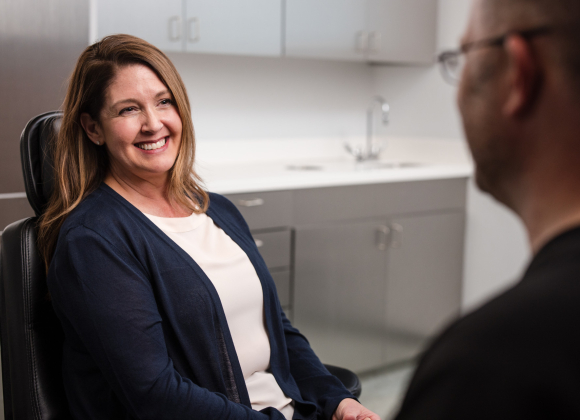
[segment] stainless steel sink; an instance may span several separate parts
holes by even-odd
[[[286,166],[286,170],[291,171],[307,172],[308,171],[359,171],[372,170],[395,169],[402,169],[422,167],[428,165],[424,163],[414,162],[395,162],[373,161],[358,162],[348,161],[334,161],[330,162],[311,164],[295,164]]]
[[[324,170],[324,167],[320,165],[288,165],[285,169],[292,171],[320,171]]]
[[[415,162],[372,162],[369,167],[371,169],[393,169],[414,168],[424,166],[427,164]]]

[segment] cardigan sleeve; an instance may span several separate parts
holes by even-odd
[[[243,405],[231,402],[225,396],[200,387],[178,373],[168,355],[160,316],[146,268],[127,250],[118,249],[98,233],[82,225],[73,228],[61,236],[49,277],[49,288],[56,311],[66,329],[72,330],[73,338],[89,353],[115,394],[134,419],[213,419],[248,420],[285,419],[281,413],[273,409],[267,409],[259,412]]]
[[[297,384],[303,398],[308,401],[316,401],[317,405],[322,409],[323,418],[330,419],[340,402],[344,399],[348,398],[357,399],[349,392],[348,392],[340,380],[331,374],[324,366],[312,349],[306,338],[295,328],[291,324],[282,311],[282,319],[288,354],[290,365],[290,372]]]

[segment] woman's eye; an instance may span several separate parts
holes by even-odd
[[[170,99],[162,99],[160,102],[161,105],[170,105],[174,102]]]
[[[122,109],[119,114],[123,114],[134,111],[135,109],[136,111],[136,107],[129,107]]]

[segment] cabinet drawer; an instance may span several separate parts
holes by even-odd
[[[424,180],[419,181],[347,186],[297,190],[293,196],[294,205],[293,220],[295,226],[355,219],[372,218],[403,214],[433,212],[447,210],[465,209],[466,199],[467,178]]]
[[[263,192],[252,194],[234,194],[226,195],[227,198],[233,202],[242,214],[249,226],[251,230],[285,226],[290,226],[292,223],[291,203],[292,195],[291,191],[278,191],[274,192]]]
[[[277,289],[279,299],[282,307],[287,308],[291,306],[290,297],[291,296],[290,289],[290,271],[283,271],[281,272],[275,272],[271,273],[272,276]]]
[[[282,231],[259,233],[254,233],[253,235],[260,253],[264,259],[268,268],[290,267],[291,243],[291,230],[284,230]]]

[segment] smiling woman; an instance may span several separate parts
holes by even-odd
[[[177,71],[169,59],[158,49],[138,38],[127,35],[114,35],[90,46],[80,56],[70,80],[64,107],[64,116],[58,139],[53,146],[56,179],[54,193],[40,222],[39,245],[47,267],[53,255],[60,227],[68,215],[85,198],[107,179],[107,184],[131,202],[126,195],[134,192],[133,187],[146,188],[148,176],[141,178],[132,174],[122,162],[128,163],[119,153],[119,145],[112,138],[109,145],[105,145],[107,135],[111,137],[113,126],[127,134],[124,128],[129,129],[129,124],[115,124],[136,112],[140,116],[131,127],[147,136],[153,125],[165,125],[158,112],[153,114],[151,93],[155,98],[155,110],[167,109],[176,118],[168,127],[179,124],[180,135],[175,136],[177,157],[169,158],[171,165],[166,169],[163,201],[151,200],[149,207],[171,202],[171,206],[164,206],[166,211],[175,208],[191,213],[203,213],[209,205],[208,194],[200,186],[200,180],[194,170],[195,142],[189,102],[184,85]],[[132,75],[148,78],[136,83]],[[139,194],[132,194],[133,200],[144,198]],[[124,181],[138,181],[136,186]],[[158,121],[142,119],[157,117]],[[116,170],[123,171],[115,177]],[[160,183],[159,173],[155,182]],[[124,186],[125,194],[121,190],[120,185]],[[149,81],[153,81],[155,85],[149,86]],[[149,143],[144,138],[140,142]],[[173,104],[167,107],[169,101]]]
[[[67,92],[62,126],[52,148],[55,162],[55,190],[40,224],[39,241],[48,270],[47,281],[54,308],[66,335],[63,347],[63,380],[70,410],[74,419],[287,419],[380,420],[377,415],[364,408],[320,362],[304,337],[289,322],[281,308],[271,276],[240,213],[226,198],[204,191],[193,168],[195,144],[189,104],[183,83],[169,59],[152,45],[129,35],[114,35],[87,48],[78,61]]]
[[[88,113],[82,113],[80,117],[82,125],[88,137],[96,144],[106,146],[109,159],[109,171],[105,178],[106,183],[130,202],[137,200],[145,212],[159,216],[172,216],[171,210],[174,206],[159,208],[160,197],[155,197],[155,192],[164,192],[158,187],[168,185],[170,171],[178,156],[181,144],[182,130],[182,123],[172,95],[166,87],[150,68],[141,64],[132,64],[119,69],[106,91],[105,102],[98,120],[94,120]],[[178,215],[186,216],[192,213],[190,209],[177,206]],[[139,196],[148,194],[143,189],[150,190],[150,200],[142,200]]]

